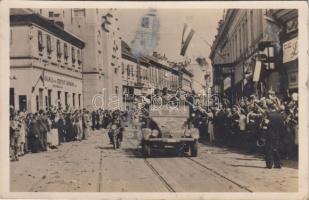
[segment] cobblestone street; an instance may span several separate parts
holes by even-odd
[[[273,192],[277,191],[284,192],[296,192],[298,187],[298,166],[296,161],[283,161],[283,169],[266,169],[263,158],[255,155],[249,155],[233,150],[200,144],[200,151],[198,157],[192,158],[187,156],[181,157],[168,153],[157,152],[153,157],[144,159],[140,153],[139,143],[133,133],[133,129],[127,128],[124,140],[120,149],[114,150],[108,140],[106,130],[95,131],[89,139],[81,142],[64,143],[57,149],[46,152],[26,155],[17,162],[11,162],[11,191],[26,192],[93,192]]]

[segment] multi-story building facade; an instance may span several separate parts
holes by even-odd
[[[62,29],[62,27],[37,14],[35,14],[31,11],[23,9],[12,9],[10,15],[10,105],[14,106],[16,110],[23,110],[35,112],[41,109],[46,109],[52,105],[64,108],[68,107],[79,108],[83,108],[82,72],[83,64],[82,54],[85,42],[71,33]]]
[[[244,78],[245,70],[251,70],[251,59],[253,54],[258,51],[258,44],[263,38],[263,10],[235,9],[228,9],[224,18],[225,19],[220,20],[217,34],[213,43],[210,56],[214,70],[214,82],[217,92],[224,92],[229,94],[232,96],[237,98],[243,95],[244,91]]]
[[[121,54],[121,38],[119,34],[120,29],[118,25],[117,10],[115,9],[35,9],[35,11],[62,25],[66,31],[68,30],[81,38],[86,43],[83,56],[84,63],[83,66],[83,81],[84,103],[85,107],[89,109],[93,109],[95,105],[99,105],[107,108],[116,106],[114,104],[110,104],[111,101],[115,101],[115,97],[119,95],[120,99],[122,95]],[[120,104],[123,101],[119,100]],[[101,98],[95,98],[99,96]]]
[[[146,56],[140,57],[136,56],[132,53],[131,49],[128,44],[123,41],[122,44],[122,81],[124,94],[127,101],[133,101],[135,96],[145,96],[152,93],[155,88],[161,90],[166,87],[170,91],[175,91],[180,88],[187,92],[191,92],[192,88],[192,80],[193,74],[189,71],[183,68],[178,67],[169,62],[167,58],[163,56],[156,52],[154,52],[152,56]]]
[[[279,10],[270,12],[270,10],[264,9],[228,9],[225,16],[219,23],[218,32],[213,43],[211,51],[210,58],[214,67],[214,82],[217,92],[226,93],[233,100],[238,99],[244,95],[248,95],[254,93],[260,96],[264,95],[268,90],[272,90],[281,95],[285,95],[287,87],[286,86],[287,79],[285,78],[287,72],[281,66],[283,44],[279,41],[282,37],[284,24],[279,22],[275,14]],[[290,14],[290,18],[295,18],[295,14]],[[262,55],[266,55],[266,59],[263,59]]]
[[[134,94],[136,94],[136,87],[138,82],[138,78],[139,74],[137,68],[138,70],[138,62],[137,58],[133,55],[129,46],[123,41],[122,42],[122,58],[121,69],[122,79],[123,95],[125,95],[126,100],[130,100],[133,101],[134,99]]]

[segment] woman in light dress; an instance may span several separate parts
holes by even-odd
[[[215,143],[215,137],[214,133],[213,118],[214,116],[212,110],[209,110],[209,112],[207,112],[208,126],[209,141],[210,145],[214,145]]]
[[[90,135],[90,129],[91,125],[90,123],[91,119],[90,121],[89,111],[84,110],[84,113],[82,115],[83,131],[84,135],[84,139],[88,139],[88,138]]]
[[[58,113],[54,114],[51,114],[49,118],[48,117],[48,122],[50,127],[50,131],[48,132],[47,137],[48,149],[54,149],[58,147],[55,147],[59,145],[58,127],[59,115]]]
[[[18,139],[19,143],[19,156],[23,156],[25,153],[25,146],[26,142],[27,132],[25,120],[25,118],[23,114],[20,119],[20,130],[19,141]]]

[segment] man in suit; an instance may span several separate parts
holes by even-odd
[[[47,118],[45,115],[44,111],[42,110],[39,111],[39,116],[37,120],[37,122],[39,126],[40,135],[39,139],[40,137],[41,146],[44,152],[45,151],[47,150],[47,134],[49,130]]]
[[[273,167],[274,165],[274,168],[281,168],[280,157],[279,146],[280,148],[280,143],[284,137],[285,130],[284,119],[282,115],[276,110],[276,106],[274,104],[270,104],[269,107],[270,111],[268,117],[269,121],[268,126],[268,130],[266,136],[266,153],[266,165],[269,169]]]

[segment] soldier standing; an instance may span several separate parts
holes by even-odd
[[[269,108],[270,112],[268,117],[269,121],[268,127],[268,131],[266,135],[266,164],[267,168],[271,169],[274,165],[275,168],[281,168],[280,157],[279,149],[280,145],[280,143],[283,137],[283,133],[285,132],[284,119],[282,115],[276,110],[276,106],[274,104],[270,104]]]
[[[10,146],[12,154],[11,155],[12,157],[12,161],[18,161],[19,147],[19,141],[21,125],[17,118],[17,117],[14,113],[10,121]]]

